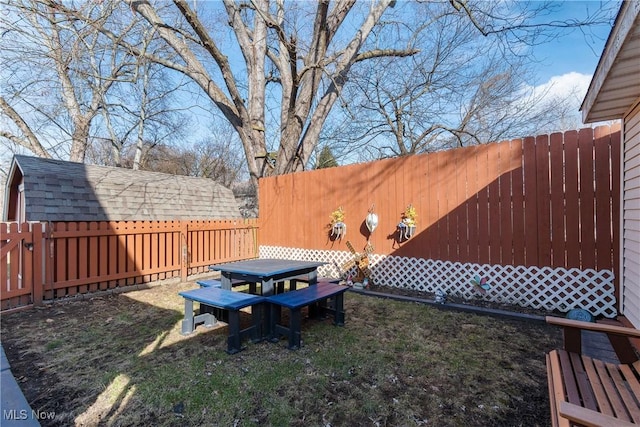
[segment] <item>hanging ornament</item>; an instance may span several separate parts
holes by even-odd
[[[365,221],[366,226],[370,233],[374,233],[373,232],[377,227],[379,222],[378,217],[373,211],[374,207],[374,205],[373,204],[371,208],[370,208]]]

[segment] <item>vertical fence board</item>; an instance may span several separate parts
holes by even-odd
[[[512,214],[513,210],[512,203],[512,179],[510,167],[511,165],[511,142],[507,141],[499,144],[500,150],[500,164],[499,179],[500,201],[500,215],[501,219],[500,223],[501,231],[501,263],[507,265],[513,265],[513,233]]]
[[[438,203],[437,196],[438,192],[434,184],[438,164],[436,156],[427,156],[425,159],[427,174],[424,178],[426,187],[428,188],[428,202],[424,209],[422,226],[425,230],[421,232],[424,237],[425,245],[426,247],[424,251],[425,255],[429,259],[437,259],[437,233],[438,211]]]
[[[566,263],[565,210],[565,204],[566,194],[564,190],[564,152],[563,135],[560,133],[553,133],[550,138],[551,186],[551,244],[552,258],[551,265],[555,267],[563,267]]]
[[[538,210],[536,201],[537,195],[537,180],[536,149],[535,138],[528,137],[524,139],[523,161],[525,198],[524,197],[525,207],[524,211],[525,215],[525,266],[538,265],[538,239],[537,226],[538,222],[537,213]]]
[[[486,264],[490,262],[490,253],[489,249],[490,235],[489,225],[490,215],[490,210],[488,190],[486,186],[490,181],[489,158],[489,151],[488,146],[480,146],[478,149],[477,163],[478,161],[478,181],[481,188],[477,190],[478,210],[478,225],[479,257],[477,262],[481,264]]]
[[[470,154],[466,163],[467,195],[467,202],[468,208],[467,212],[468,216],[467,228],[468,232],[468,255],[467,262],[477,263],[479,259],[479,250],[480,246],[478,228],[478,195],[477,191],[478,173],[478,146],[471,147]]]
[[[595,192],[596,198],[595,215],[596,225],[595,229],[596,233],[596,265],[598,270],[607,269],[612,269],[612,241],[611,192],[611,178],[616,179],[610,175],[611,168],[610,161],[610,140],[608,127],[599,127],[595,129]]]
[[[525,223],[524,195],[523,160],[523,140],[517,140],[512,143],[512,150],[511,159],[512,193],[513,241],[513,265],[526,265],[525,250],[525,236],[526,232]]]
[[[576,268],[580,267],[580,219],[579,200],[578,193],[579,189],[578,184],[578,135],[577,131],[569,131],[564,134],[565,162],[565,194],[566,228],[565,232],[566,238],[566,255],[568,268]]]
[[[536,137],[536,142],[537,194],[536,201],[537,205],[538,257],[537,263],[544,265],[551,265],[551,232],[550,209],[550,190],[549,167],[549,137],[546,135]]]
[[[502,220],[500,214],[499,173],[499,144],[489,144],[488,162],[488,166],[490,173],[490,182],[488,186],[489,207],[488,211],[489,215],[489,263],[494,264],[501,264],[501,250],[500,246],[501,240],[501,224]]]
[[[456,208],[457,216],[456,220],[457,236],[457,259],[462,262],[468,262],[469,258],[469,239],[468,226],[469,222],[467,208],[467,201],[468,197],[467,190],[467,185],[468,179],[466,175],[467,165],[471,160],[465,155],[461,161],[455,162],[456,168],[456,180],[457,184],[456,193]],[[464,151],[460,150],[461,154]]]
[[[581,261],[581,266],[595,266],[595,253],[596,249],[594,232],[595,228],[594,209],[595,198],[594,179],[594,170],[593,163],[594,159],[593,128],[580,129],[578,136],[579,150],[579,189],[580,211],[580,240],[581,246],[580,251],[582,256]]]
[[[78,243],[78,278],[84,278],[88,277],[89,264],[89,237],[83,236],[89,228],[88,224],[85,222],[79,222],[77,225],[78,233],[79,235],[77,239]],[[83,285],[77,290],[81,293],[85,293],[89,290],[87,285]]]

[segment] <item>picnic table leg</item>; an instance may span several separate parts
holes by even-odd
[[[317,283],[317,270],[314,270],[308,273],[309,286],[318,284]]]
[[[270,296],[274,294],[274,283],[273,278],[271,278],[267,280],[262,280],[262,284],[261,293],[264,296]]]
[[[338,326],[344,326],[345,318],[345,314],[343,305],[343,301],[344,293],[340,293],[335,296],[334,305],[335,312],[334,315],[334,324]]]
[[[227,272],[222,272],[221,275],[221,285],[222,289],[228,290],[232,290],[232,288],[231,273]]]
[[[193,301],[185,298],[185,311],[184,309],[185,315],[183,322],[182,320],[181,334],[186,335],[192,333],[194,330],[194,318],[193,305]]]

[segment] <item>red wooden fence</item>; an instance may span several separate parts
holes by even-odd
[[[604,126],[599,128],[546,135],[433,153],[261,179],[259,189],[260,245],[325,250],[347,250],[345,242],[349,239],[358,250],[362,250],[369,235],[363,223],[371,205],[379,218],[379,226],[370,237],[376,253],[431,259],[501,265],[546,266],[616,271],[618,262],[619,212],[620,128]],[[408,203],[413,205],[419,214],[416,235],[408,241],[400,243],[396,228]],[[329,231],[330,213],[341,205],[346,212],[347,235],[343,240],[332,241]]]
[[[44,299],[52,299],[181,276],[184,281],[190,275],[206,271],[210,264],[257,257],[257,231],[256,220],[229,220],[224,221],[147,221],[125,222],[59,222],[47,224],[34,223],[21,225],[2,223],[0,227],[2,254],[0,265],[0,277],[3,281],[0,290],[0,299],[3,310],[40,302]]]

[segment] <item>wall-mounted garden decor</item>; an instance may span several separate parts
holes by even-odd
[[[412,204],[409,204],[403,213],[401,222],[398,225],[399,241],[409,240],[413,235],[415,231],[417,224],[416,217],[417,219],[417,214],[415,209]]]
[[[367,214],[365,221],[366,226],[369,231],[370,235],[377,228],[379,221],[378,216],[373,212],[374,208],[374,205],[372,205]]]
[[[339,207],[331,213],[331,238],[336,239],[340,239],[346,235],[347,227],[346,223],[344,221],[345,217],[345,213],[342,206]]]

